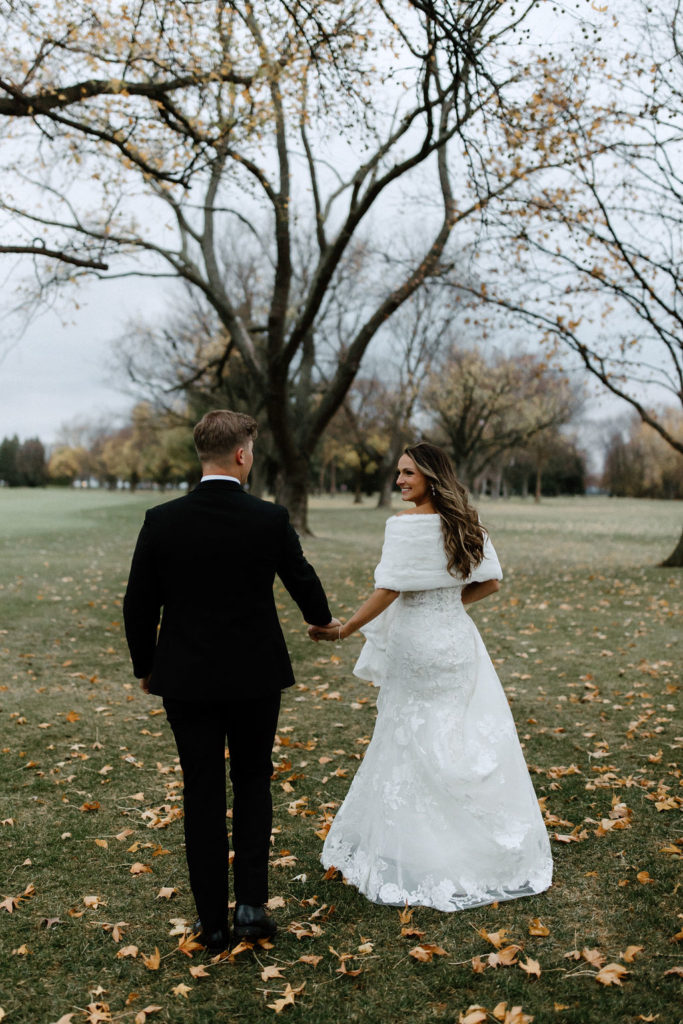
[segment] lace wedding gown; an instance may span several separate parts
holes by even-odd
[[[370,745],[325,841],[321,858],[325,868],[336,867],[348,881],[375,903],[424,905],[448,912],[541,892],[551,884],[552,864],[549,842],[505,694],[477,629],[462,605],[461,592],[465,583],[503,578],[491,541],[486,537],[484,559],[467,580],[448,574],[439,515],[409,514],[388,519],[381,559],[375,574],[375,586],[401,591],[390,607],[363,629],[366,641],[353,673],[380,686],[377,721]]]

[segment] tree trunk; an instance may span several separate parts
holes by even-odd
[[[683,530],[677,544],[673,551],[665,560],[659,564],[663,567],[683,567]]]
[[[362,504],[362,469],[359,469],[356,478],[355,490],[354,495],[354,504]]]
[[[402,432],[393,431],[393,438],[380,475],[380,485],[377,508],[390,508],[392,501],[392,493],[395,485],[396,467],[403,451],[406,438]]]
[[[394,470],[392,465],[391,471],[384,475],[381,482],[377,504],[376,508],[390,508],[391,504],[394,479]]]
[[[265,479],[264,468],[263,463],[259,460],[255,460],[250,473],[248,481],[248,487],[249,493],[256,497],[262,497],[264,491]]]
[[[380,474],[380,484],[377,504],[376,508],[390,508],[392,501],[392,494],[395,484],[396,470],[396,466],[402,450],[402,444],[397,449],[392,448],[386,461],[385,467]]]
[[[542,487],[542,471],[540,466],[538,466],[536,472],[536,478],[534,499],[536,503],[541,503]]]
[[[308,523],[308,463],[302,459],[301,461],[283,469],[279,475],[276,500],[288,509],[291,522],[297,532],[301,535],[311,535]]]
[[[331,496],[335,496],[337,492],[336,477],[336,458],[332,458],[330,465],[330,480],[329,493]]]

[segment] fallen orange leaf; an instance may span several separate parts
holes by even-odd
[[[430,944],[423,944],[415,947],[409,951],[409,955],[420,962],[430,962],[434,956],[445,956],[449,953],[438,945]]]
[[[267,1004],[269,1008],[274,1009],[276,1013],[281,1013],[284,1008],[289,1005],[294,1005],[296,996],[302,993],[306,983],[304,983],[295,989],[288,983],[282,997],[271,1004]]]
[[[261,978],[264,982],[274,978],[283,978],[282,968],[274,964],[270,965],[266,965],[261,972]]]
[[[316,967],[323,958],[322,955],[308,954],[300,957],[298,962],[304,963],[313,967]]]
[[[488,1015],[486,1010],[481,1006],[474,1004],[467,1008],[467,1010],[463,1016],[462,1012],[459,1016],[459,1024],[483,1024],[487,1019]]]
[[[533,1015],[527,1014],[524,1013],[521,1006],[515,1006],[506,1012],[503,1022],[503,1024],[530,1024],[534,1019]]]
[[[605,986],[609,986],[614,984],[621,985],[621,980],[625,975],[630,973],[623,965],[616,963],[611,963],[605,965],[595,976],[597,981]]]
[[[180,936],[178,942],[178,951],[192,958],[192,954],[197,950],[204,948],[203,944],[197,941],[197,933],[187,933],[183,932]]]
[[[181,982],[171,989],[172,993],[177,996],[181,996],[187,999],[188,997],[188,993],[192,991],[192,987],[185,984]]]
[[[83,896],[83,902],[86,907],[96,909],[105,904],[101,897],[94,895]]]
[[[227,958],[232,962],[236,959],[235,958],[244,952],[249,951],[253,951],[254,945],[250,942],[241,941],[228,952]]]
[[[541,970],[539,962],[533,958],[527,957],[526,962],[519,962],[518,966],[530,976],[540,977],[541,973]]]
[[[149,970],[158,970],[160,965],[161,956],[158,947],[155,947],[154,953],[147,955],[141,952],[141,957],[144,964]]]
[[[580,955],[583,959],[594,967],[599,968],[604,964],[606,957],[596,948],[589,949],[584,947]]]
[[[521,946],[514,944],[498,949],[498,952],[489,954],[487,958],[489,965],[493,967],[514,965],[518,962],[517,957],[521,950]]]
[[[138,954],[138,946],[132,944],[127,946],[123,947],[117,952],[116,957],[120,959],[127,958],[136,958]]]
[[[155,1004],[151,1004],[138,1012],[134,1018],[135,1024],[146,1024],[147,1016],[163,1009],[161,1006]]]
[[[347,967],[346,959],[342,959],[339,968],[337,968],[336,973],[349,976],[351,977],[355,977],[362,973],[362,968],[358,968],[352,970]]]
[[[194,965],[189,967],[189,972],[193,978],[200,978],[209,976],[209,972],[205,965],[200,964],[198,965]]]
[[[135,876],[140,875],[144,873],[153,873],[151,867],[141,862],[135,862],[130,869],[130,873]]]
[[[484,927],[477,930],[479,935],[487,941],[491,943],[495,948],[500,948],[503,944],[508,930],[504,928],[499,929],[497,932],[488,933]]]

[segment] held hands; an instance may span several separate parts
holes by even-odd
[[[374,592],[364,603],[347,621],[343,626],[338,619],[333,619],[326,626],[309,626],[308,632],[311,639],[315,641],[321,640],[334,641],[343,640],[374,619],[399,597],[399,592],[385,588],[376,588]]]
[[[340,630],[341,624],[340,620],[334,618],[325,626],[318,626],[312,625],[308,627],[308,635],[315,643],[320,640],[335,641],[340,639]]]

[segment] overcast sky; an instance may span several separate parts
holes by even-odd
[[[48,311],[35,320],[21,338],[14,340],[6,334],[0,343],[0,438],[17,433],[22,440],[37,435],[46,445],[53,443],[62,425],[78,419],[99,420],[111,412],[112,420],[130,408],[134,400],[121,392],[121,383],[109,369],[113,339],[122,334],[129,319],[149,316],[167,306],[172,293],[170,284],[129,278],[121,281],[95,282],[78,292],[79,310],[65,304],[57,311]]]

